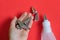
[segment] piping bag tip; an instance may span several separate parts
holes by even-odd
[[[44,20],[47,20],[46,14],[44,14]]]

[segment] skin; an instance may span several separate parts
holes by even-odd
[[[11,21],[11,23],[9,31],[9,39],[12,40],[27,40],[28,36],[30,30],[26,30],[22,29],[21,30],[16,28],[15,25],[15,23],[17,19],[17,17],[13,17],[15,18]],[[31,17],[30,23],[28,25],[29,28],[31,28],[33,21],[33,17],[31,13],[28,14],[27,12],[24,12],[21,17],[20,16],[18,20],[22,21],[26,18]]]

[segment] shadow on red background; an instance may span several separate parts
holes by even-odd
[[[3,22],[2,27],[2,31],[0,33],[0,39],[3,40],[9,40],[9,28],[10,26],[11,18],[8,18]]]

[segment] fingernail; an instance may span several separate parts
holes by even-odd
[[[16,15],[14,18],[15,19],[17,19]]]
[[[29,17],[32,16],[31,12],[30,14],[29,12]]]
[[[27,14],[27,12],[23,12],[26,14]]]
[[[27,12],[25,12],[21,15],[25,15],[23,16],[27,15]]]

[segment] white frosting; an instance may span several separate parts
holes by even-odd
[[[50,23],[48,20],[44,20],[43,25],[43,31],[49,33],[47,32],[51,32],[51,28]]]

